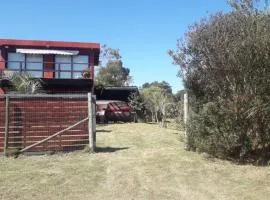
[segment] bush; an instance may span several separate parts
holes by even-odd
[[[266,164],[270,157],[270,141],[269,134],[270,128],[269,121],[263,120],[262,118],[265,114],[257,112],[256,113],[261,116],[252,117],[248,114],[249,112],[237,113],[229,110],[226,103],[217,103],[211,102],[203,105],[203,107],[200,112],[195,114],[191,117],[187,127],[187,149],[202,152],[206,152],[214,156],[231,160],[235,160],[241,162],[256,162],[259,164]],[[255,119],[258,122],[254,122]]]
[[[240,0],[242,1],[231,0],[231,4],[235,10],[228,13],[218,13],[204,19],[190,27],[186,35],[185,41],[179,40],[177,44],[177,49],[169,52],[175,62],[180,68],[179,75],[183,78],[186,89],[194,95],[196,101],[192,101],[190,106],[193,112],[191,116],[187,131],[188,137],[188,148],[195,150],[207,152],[212,155],[224,158],[238,160],[242,162],[255,162],[259,164],[265,164],[270,158],[270,55],[270,39],[269,35],[270,29],[270,14],[264,10],[254,9],[254,1],[248,0]]]

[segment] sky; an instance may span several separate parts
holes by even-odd
[[[138,0],[134,1],[124,0],[75,0],[48,0],[44,1],[38,0],[10,0],[1,2],[0,16],[1,20],[0,33],[0,38],[5,39],[26,39],[94,42],[102,44],[106,44],[110,47],[119,49],[123,59],[124,66],[130,68],[130,73],[133,78],[133,85],[140,86],[145,82],[162,81],[167,81],[172,87],[174,93],[183,88],[181,81],[177,76],[178,67],[172,64],[172,59],[168,56],[167,51],[176,47],[176,39],[182,38],[190,25],[201,18],[217,11],[226,11],[230,10],[225,0]]]

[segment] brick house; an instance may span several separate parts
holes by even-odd
[[[98,65],[99,59],[100,47],[99,43],[64,42],[60,41],[47,41],[0,39],[0,94],[5,93],[5,89],[8,85],[8,80],[3,79],[6,73],[15,72],[22,73],[26,72],[32,75],[32,76],[41,80],[45,91],[48,93],[63,93],[86,92],[93,91],[94,85],[94,66]],[[83,76],[87,71],[89,76]]]

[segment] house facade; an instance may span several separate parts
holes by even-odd
[[[48,93],[79,93],[93,91],[94,85],[94,66],[99,64],[100,43],[63,42],[61,41],[49,41],[27,40],[22,40],[0,39],[0,80],[3,80],[0,84],[0,93],[6,93],[6,89],[8,86],[8,80],[4,78],[7,74],[16,73],[27,73],[40,80],[44,89]]]

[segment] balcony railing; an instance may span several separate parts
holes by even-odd
[[[60,62],[62,63],[54,62],[36,62],[14,61],[0,61],[0,79],[3,78],[11,76],[14,72],[21,74],[22,74],[26,73],[31,75],[36,78],[45,78],[66,79],[86,79],[90,78],[89,64],[87,63],[68,63]]]

